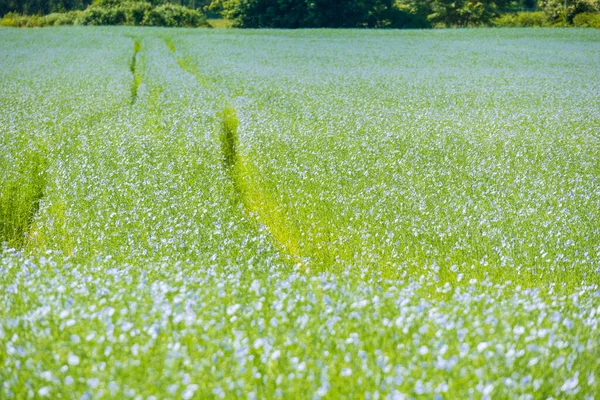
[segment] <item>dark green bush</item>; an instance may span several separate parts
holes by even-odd
[[[28,21],[29,17],[21,15],[17,13],[12,12],[5,15],[0,22],[0,26],[15,27],[23,27],[27,26]]]
[[[142,22],[142,25],[149,26],[180,27],[196,27],[209,26],[205,16],[200,12],[176,5],[167,4],[157,7],[147,12]]]
[[[74,25],[80,16],[81,12],[79,11],[72,11],[64,13],[54,13],[44,16],[46,26],[55,26],[70,25]]]
[[[38,15],[34,15],[32,16],[26,17],[27,19],[26,20],[25,27],[33,28],[34,27],[41,27],[46,26],[45,20],[44,17]]]
[[[91,0],[0,0],[0,16],[6,15],[8,13],[12,12],[24,15],[47,15],[53,13],[61,13],[69,11],[85,9],[91,2]]]
[[[125,4],[138,3],[144,3],[149,5],[153,8],[154,7],[160,6],[168,3],[168,0],[94,0],[92,5],[105,8],[115,8],[121,6]]]
[[[423,29],[432,28],[430,23],[425,16],[393,8],[390,12],[390,16],[389,19],[383,19],[384,23],[381,27],[387,28],[408,29]]]
[[[225,18],[231,21],[235,27],[256,28],[354,28],[358,27],[375,28],[428,28],[429,24],[424,16],[418,16],[408,11],[397,9],[394,0],[301,0],[294,1],[286,0],[213,0],[209,9],[214,12],[218,12]]]
[[[543,12],[517,12],[519,13],[501,15],[503,16],[497,18],[492,21],[493,25],[499,27],[539,27],[550,26],[550,22],[549,22],[545,13]]]
[[[587,12],[579,14],[574,17],[573,22],[574,26],[581,27],[585,27],[600,28],[600,13],[591,13]]]
[[[192,10],[182,6],[165,4],[165,0],[97,0],[84,11],[74,11],[63,13],[54,13],[44,16],[28,16],[15,13],[8,13],[0,21],[0,26],[19,27],[37,27],[61,25],[139,25],[178,27],[194,27],[209,26],[204,14],[196,10]]]

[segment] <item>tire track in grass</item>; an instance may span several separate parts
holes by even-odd
[[[226,106],[221,114],[220,133],[219,137],[223,159],[223,166],[229,175],[233,183],[236,198],[251,215],[255,216],[258,220],[269,232],[280,249],[292,258],[294,263],[305,267],[300,251],[300,244],[292,224],[287,221],[287,217],[280,207],[267,192],[263,190],[258,182],[257,175],[250,161],[249,157],[240,155],[238,151],[240,141],[238,132],[239,122],[235,109],[230,106]]]
[[[174,56],[177,63],[181,69],[190,74],[194,76],[205,89],[209,90],[214,92],[212,86],[204,76],[200,72],[195,64],[189,58],[177,51],[177,50],[171,38],[167,37],[168,38],[164,38],[165,43],[169,49]]]
[[[130,70],[133,76],[133,79],[131,87],[131,103],[132,105],[136,102],[138,94],[138,89],[141,83],[141,76],[137,70],[137,58],[138,54],[141,50],[142,47],[140,39],[134,39],[134,50],[130,64]]]
[[[300,242],[298,238],[297,229],[293,229],[294,225],[289,223],[285,213],[269,193],[263,190],[259,182],[258,175],[253,167],[249,156],[242,156],[239,151],[240,144],[238,128],[240,123],[235,110],[231,105],[226,105],[218,116],[220,123],[219,139],[220,143],[224,169],[229,176],[233,184],[235,198],[235,202],[241,203],[246,211],[257,219],[259,223],[267,229],[274,241],[277,247],[291,258],[296,265],[300,265],[307,271],[300,249]],[[218,95],[225,105],[226,101],[200,72],[195,64],[187,57],[176,50],[171,38],[165,38],[164,41],[176,60],[181,69],[193,75],[204,88]]]

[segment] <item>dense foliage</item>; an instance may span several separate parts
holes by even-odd
[[[494,21],[503,14],[520,11],[521,13],[498,22],[502,26],[538,26],[555,24],[564,11],[563,0],[541,0],[539,6],[545,13],[543,24],[539,20],[539,14],[526,16],[521,12],[535,10],[537,5],[534,0],[335,0],[213,0],[210,10],[220,12],[224,17],[233,21],[235,26],[244,27],[296,28],[303,27],[382,27],[403,28],[458,27],[495,25]],[[577,13],[598,11],[598,0],[573,0],[568,7],[568,21],[570,24]]]
[[[493,20],[493,25],[500,27],[544,27],[552,25],[544,12],[540,11],[538,12],[521,12],[505,14]]]
[[[580,14],[575,15],[573,19],[573,25],[579,27],[585,27],[600,28],[600,13],[593,13],[585,12]]]
[[[377,27],[395,27],[409,25],[416,27],[425,27],[428,23],[424,20],[420,21],[418,16],[411,16],[395,7],[393,0],[301,0],[297,1],[279,0],[215,0],[211,5],[211,10],[221,12],[224,17],[234,21],[235,26],[246,27],[302,28],[326,27],[330,28]]]
[[[91,4],[93,0],[0,0],[0,17],[10,12],[31,15],[45,15],[50,13],[63,12],[73,10],[81,10]]]
[[[489,24],[490,20],[494,17],[498,16],[500,12],[513,4],[510,0],[400,0],[398,4],[404,9],[409,9],[412,13],[425,16],[429,22],[435,26],[473,26]]]
[[[600,4],[599,0],[540,0],[539,2],[541,7],[546,14],[550,22],[563,22],[572,23],[574,18],[577,14],[584,13],[596,12],[600,11]],[[567,6],[565,10],[565,5]]]
[[[182,6],[168,4],[164,4],[156,6],[148,2],[142,1],[128,1],[110,0],[104,4],[93,5],[81,13],[78,23],[84,25],[131,25],[154,26],[177,27],[192,27],[207,26],[206,18],[203,14],[196,10],[192,10]]]
[[[52,13],[63,13],[69,11],[83,10],[90,5],[94,5],[111,8],[125,2],[138,2],[141,0],[45,0],[0,0],[0,16],[10,13],[14,13],[28,15],[46,15]],[[191,9],[200,9],[207,4],[207,0],[142,0],[154,6],[159,6],[169,4],[184,6]]]
[[[20,3],[13,0],[0,0],[0,15],[6,14],[0,25],[26,27],[78,24],[89,25],[108,25],[185,26],[208,26],[201,10],[208,12],[213,17],[223,16],[227,26],[254,28],[410,28],[491,26],[508,27],[561,26],[597,27],[600,16],[600,0],[492,0],[169,0],[26,0]],[[85,12],[80,11],[89,5]]]
[[[83,11],[73,11],[62,13],[54,13],[44,16],[26,16],[13,13],[9,13],[0,21],[0,25],[18,27],[32,27],[66,25],[120,25],[143,26],[188,27],[197,27],[208,26],[205,16],[202,12],[178,5],[174,5],[161,0],[97,0]]]

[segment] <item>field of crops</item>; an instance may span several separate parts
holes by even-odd
[[[133,398],[330,398],[594,398],[600,391],[600,31],[555,29],[395,31],[258,31],[66,27],[31,30],[0,29],[0,242],[0,398]]]

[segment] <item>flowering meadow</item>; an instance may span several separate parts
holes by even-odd
[[[180,399],[231,398],[266,399],[554,398],[595,399],[600,391],[600,32],[574,29],[486,29],[411,31],[327,30],[272,31],[202,30],[119,27],[58,27],[33,30],[0,29],[0,399]]]

